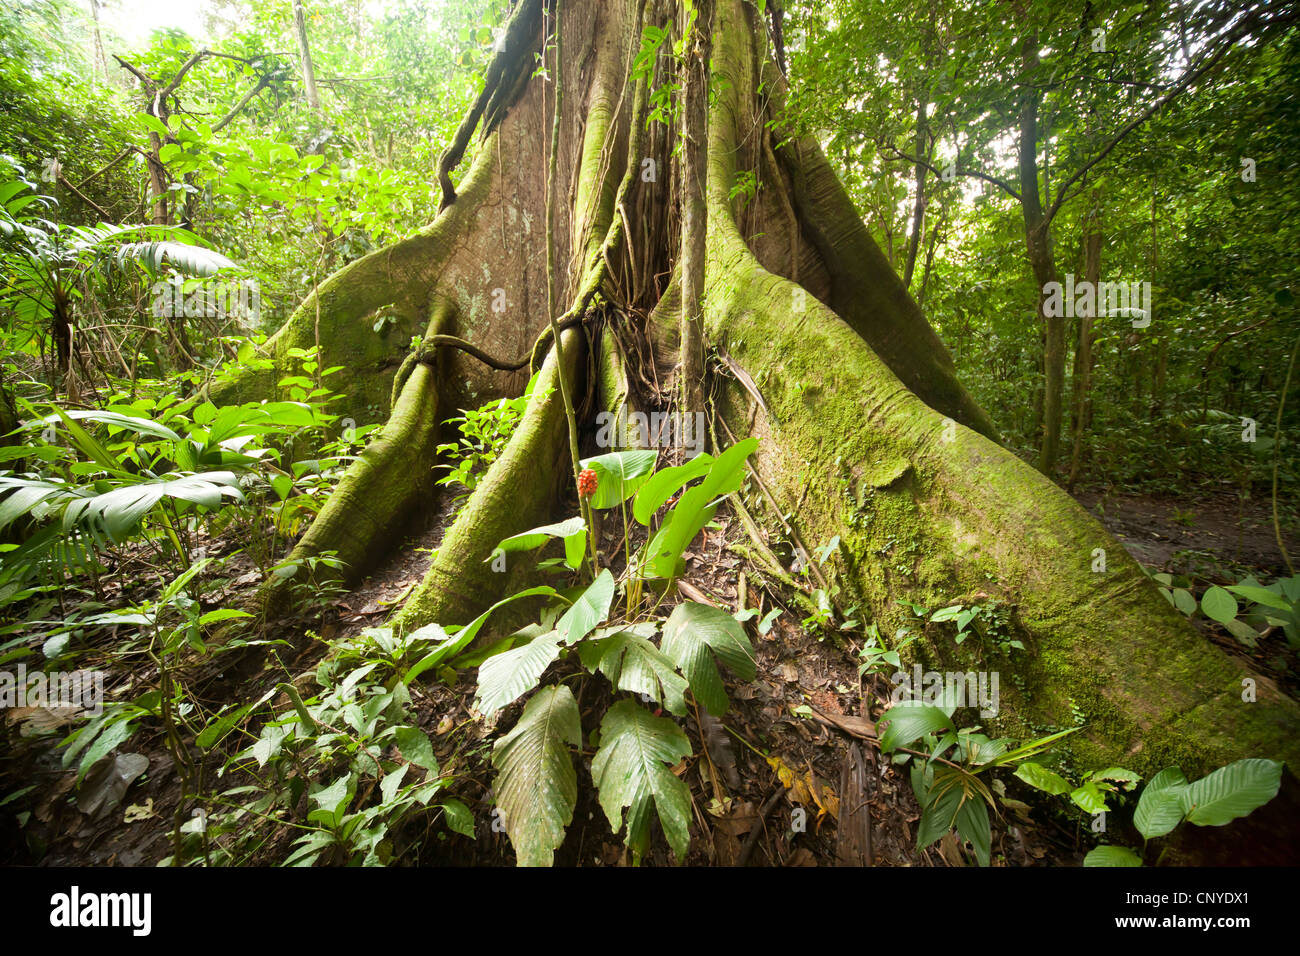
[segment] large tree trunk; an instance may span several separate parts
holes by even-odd
[[[784,88],[754,4],[716,0],[712,34],[713,100],[708,119],[703,325],[708,347],[723,351],[753,382],[724,377],[711,382],[719,436],[759,436],[755,468],[806,543],[841,542],[825,566],[848,604],[857,604],[889,634],[904,621],[901,598],[939,606],[988,594],[1014,607],[1014,635],[1027,649],[1010,655],[938,637],[918,652],[925,663],[1002,671],[1003,706],[994,728],[1014,737],[1086,720],[1072,747],[1077,768],[1123,765],[1147,774],[1176,763],[1190,776],[1242,756],[1300,758],[1300,710],[1267,679],[1250,673],[1199,636],[1116,542],[1061,489],[999,445],[991,422],[957,381],[949,354],[871,238],[815,141],[772,134]],[[541,0],[521,0],[462,145],[481,128],[472,167],[435,223],[408,239],[353,263],[322,283],[269,344],[274,369],[236,382],[215,398],[226,401],[272,391],[291,347],[312,345],[317,312],[325,364],[347,366],[349,416],[361,422],[386,416],[389,391],[411,334],[425,333],[428,349],[399,385],[393,415],[297,548],[300,556],[334,548],[345,556],[354,580],[395,544],[430,494],[439,410],[521,392],[529,370],[492,369],[462,349],[441,349],[448,329],[497,359],[548,355],[520,427],[442,540],[431,568],[397,619],[400,627],[462,624],[518,584],[515,567],[499,574],[488,560],[499,539],[573,512],[558,354],[541,332],[548,326],[545,215],[546,134],[555,102],[552,77],[533,73],[543,25]],[[595,414],[590,394],[622,353],[608,347],[628,327],[674,347],[684,304],[676,272],[684,225],[680,197],[666,176],[674,134],[645,128],[646,91],[631,77],[642,23],[668,24],[674,15],[667,0],[568,0],[562,11],[564,89],[557,148],[554,274],[568,326],[561,339],[581,414]],[[739,171],[759,172],[763,188],[750,200],[742,233],[731,192]],[[397,319],[386,340],[370,329],[380,308]],[[1242,703],[1242,681],[1255,680],[1257,701]]]

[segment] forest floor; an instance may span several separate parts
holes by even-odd
[[[718,722],[694,712],[684,723],[694,751],[675,771],[690,785],[694,808],[688,864],[814,866],[865,863],[865,835],[877,865],[962,866],[973,862],[952,834],[922,852],[914,848],[919,811],[904,768],[890,767],[870,742],[880,710],[867,705],[889,694],[880,677],[859,678],[854,643],[800,624],[801,614],[792,604],[764,635],[752,630],[758,661],[757,680],[727,686],[733,707]],[[23,802],[32,812],[25,831],[0,832],[0,860],[48,865],[151,865],[168,855],[179,782],[160,732],[141,732],[124,747],[148,759],[148,771],[96,809],[74,791],[75,771],[62,768],[55,746],[62,732],[39,707],[4,714],[11,746],[0,795],[35,785]],[[1281,567],[1267,503],[1214,495],[1176,499],[1085,492],[1078,497],[1147,567],[1228,582],[1246,571],[1273,576]],[[455,768],[454,795],[469,807],[476,821],[476,839],[431,830],[402,861],[430,865],[510,865],[514,858],[505,834],[492,831],[490,743],[519,716],[519,703],[486,722],[473,708],[475,671],[461,671],[453,685],[427,682],[412,690],[412,712],[432,740],[444,772]],[[303,642],[301,619],[272,622],[272,635],[299,640],[284,663],[295,675],[313,670],[333,643],[381,623],[421,578],[451,514],[447,505],[365,582],[331,602],[311,625],[321,639]],[[1081,814],[1018,807],[1019,782],[1011,778],[1006,792],[1014,808],[993,823],[994,865],[1077,865],[1088,847]],[[742,571],[749,582],[747,604],[763,613],[789,597],[754,584],[760,578],[731,547],[748,541],[736,519],[720,512],[718,525],[687,553],[687,582],[721,607],[737,608]],[[555,857],[559,865],[620,865],[631,861],[594,798],[587,760],[579,770],[579,800],[568,838]],[[1250,653],[1216,627],[1201,625],[1212,641],[1270,673],[1295,695],[1300,666],[1283,641],[1271,640]],[[265,672],[213,674],[199,692],[207,700],[253,701],[278,679]],[[224,571],[232,580],[226,603],[252,598],[259,575],[240,571],[239,556]],[[582,703],[584,726],[592,726],[603,701],[590,694]],[[673,861],[659,838],[644,863],[663,866]],[[110,695],[135,683],[142,674],[110,676]],[[289,834],[266,849],[268,863],[288,852]],[[211,542],[209,553],[237,550],[238,541]],[[855,817],[857,827],[840,827],[842,812]],[[869,834],[863,834],[861,808],[869,815]],[[1287,545],[1298,554],[1294,533]]]

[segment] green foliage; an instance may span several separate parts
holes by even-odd
[[[653,472],[654,452],[625,451],[582,462],[598,474],[598,485],[591,502],[596,509],[625,509],[630,499],[636,520],[649,528],[670,497],[681,492],[654,535],[633,556],[625,534],[626,567],[620,580],[606,567],[587,585],[567,593],[536,587],[507,599],[546,594],[558,601],[543,613],[541,622],[516,632],[480,654],[476,707],[489,718],[536,689],[552,664],[573,657],[587,673],[604,677],[613,691],[633,694],[679,718],[688,712],[688,696],[714,716],[729,707],[718,663],[744,681],[756,677],[755,652],[738,618],[723,610],[691,601],[681,603],[664,619],[640,609],[640,585],[654,573],[646,555],[658,556],[671,577],[686,546],[716,508],[720,497],[738,489],[745,459],[757,443],[750,439],[714,457],[702,454],[684,466]],[[497,743],[494,753],[497,800],[520,865],[549,865],[572,817],[578,786],[567,747],[580,744],[581,728],[575,701],[567,687],[552,684],[534,693],[514,729]],[[682,860],[688,850],[689,791],[671,770],[691,750],[685,734],[672,719],[653,714],[632,700],[620,698],[606,712],[600,725],[600,743],[591,768],[599,799],[614,832],[626,828],[625,840],[637,860],[648,850],[651,814],[658,817],[674,853]],[[529,550],[563,539],[571,568],[579,570],[585,531],[581,517],[515,535],[498,545],[498,550]],[[465,649],[486,615],[435,650],[443,661]],[[672,524],[695,530],[681,538],[662,534]],[[623,620],[614,617],[620,586],[626,602]],[[427,667],[423,661],[406,674],[407,681]]]
[[[387,864],[400,855],[399,840],[403,826],[440,817],[445,828],[473,837],[473,818],[464,804],[445,793],[447,785],[428,736],[411,723],[410,696],[403,682],[384,682],[376,676],[380,660],[345,669],[328,660],[315,674],[321,694],[304,699],[293,684],[280,684],[277,689],[287,701],[263,724],[253,743],[228,760],[227,767],[247,771],[253,783],[226,790],[213,801],[225,810],[211,815],[202,836],[210,863],[235,863],[256,852],[275,830],[299,833],[281,866],[303,866],[331,862],[368,866]]]
[[[1133,818],[1134,825],[1144,840],[1144,854],[1150,840],[1166,836],[1184,821],[1197,826],[1222,826],[1249,814],[1275,797],[1280,787],[1283,763],[1248,757],[1216,770],[1194,783],[1189,784],[1179,767],[1166,768],[1151,779],[1141,793]],[[1129,849],[1112,845],[1101,845],[1089,852],[1084,861],[1084,866],[1142,866],[1143,856]],[[1022,778],[1041,789],[1046,789],[1033,779]]]
[[[1013,650],[1024,650],[1024,643],[1011,637],[1011,620],[1009,608],[996,599],[987,598],[968,605],[959,603],[932,610],[906,600],[899,600],[899,604],[909,608],[916,617],[931,624],[954,623],[956,630],[954,642],[960,645],[970,634],[975,634],[987,645],[1004,654],[1008,654]]]
[[[1189,577],[1153,572],[1152,577],[1165,597],[1179,610],[1190,617],[1200,614],[1220,625],[1245,646],[1254,648],[1263,634],[1273,628],[1281,629],[1290,647],[1300,648],[1300,576],[1281,577],[1265,587],[1252,575],[1243,576],[1236,584],[1223,586],[1211,585],[1202,593],[1199,602],[1192,592],[1193,585]]]
[[[902,667],[900,652],[918,639],[919,635],[910,633],[901,628],[895,635],[895,642],[893,648],[886,648],[877,624],[873,622],[867,626],[865,642],[858,652],[860,663],[858,667],[859,676],[870,674],[884,674],[896,672]]]
[[[523,394],[514,399],[501,399],[486,404],[475,410],[462,410],[463,414],[447,420],[447,424],[459,423],[461,437],[455,442],[442,444],[437,447],[438,454],[446,458],[449,463],[437,467],[447,469],[448,474],[439,479],[439,485],[459,485],[465,489],[455,500],[462,501],[472,492],[487,469],[504,451],[533,395],[537,379],[534,374]]]
[[[571,820],[577,797],[577,780],[569,750],[580,746],[582,734],[577,703],[568,687],[556,686],[542,689],[530,699],[515,727],[494,745],[493,762],[498,771],[497,801],[520,866],[549,866]]]
[[[979,726],[959,728],[953,719],[956,703],[946,700],[939,706],[908,700],[894,705],[881,720],[881,753],[894,754],[895,763],[911,763],[911,785],[923,812],[916,835],[918,851],[955,829],[959,837],[971,843],[977,861],[983,866],[989,865],[991,850],[990,810],[996,810],[995,794],[980,776],[1000,767],[1024,767],[1034,757],[1079,728],[1074,728],[1032,740],[1013,748],[1008,738],[991,738],[978,732]]]

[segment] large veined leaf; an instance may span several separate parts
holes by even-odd
[[[926,734],[942,730],[955,733],[956,729],[949,714],[938,707],[914,701],[903,701],[890,708],[881,719],[880,724],[884,728],[880,738],[881,749],[887,752],[909,745]]]
[[[57,482],[0,475],[0,495],[6,495],[0,506],[0,529],[4,528],[17,519],[31,512],[44,504],[52,508],[56,503],[81,497],[73,487]]]
[[[981,866],[989,866],[991,854],[991,829],[987,802],[976,797],[967,796],[960,806],[954,821],[959,836],[971,843],[976,855],[977,860]]]
[[[437,646],[412,666],[403,677],[403,683],[408,684],[426,670],[459,653],[469,646],[490,616],[499,608],[514,601],[533,596],[556,596],[557,592],[549,586],[537,586],[516,593],[498,602]]]
[[[1223,588],[1217,586],[1213,586],[1206,591],[1201,600],[1202,609],[1207,616],[1221,624],[1234,620],[1238,611],[1238,603],[1234,597]]]
[[[649,525],[651,518],[659,508],[683,486],[690,481],[707,473],[715,461],[711,455],[703,453],[684,464],[663,469],[653,475],[637,493],[633,508],[634,519],[643,525]]]
[[[476,706],[480,712],[489,717],[536,686],[547,667],[556,660],[562,650],[561,637],[558,631],[551,631],[523,645],[496,655],[484,661],[480,667]]]
[[[960,786],[948,786],[941,789],[936,789],[932,787],[927,796],[917,831],[917,849],[922,850],[942,837],[952,829],[965,798],[964,788]],[[940,768],[941,772],[951,768]]]
[[[587,530],[582,516],[577,516],[563,522],[539,527],[509,537],[500,541],[487,561],[494,560],[498,552],[519,552],[532,550],[557,537],[563,539],[566,555],[565,562],[571,569],[577,569],[581,563],[586,543]]]
[[[646,631],[653,635],[654,625],[641,625],[600,636],[579,645],[579,656],[587,670],[601,672],[619,689],[646,696],[658,702],[671,713],[681,716],[687,712],[684,695],[688,682],[677,673],[673,662],[647,639]],[[644,630],[638,634],[638,627]]]
[[[63,525],[66,530],[82,524],[89,524],[101,529],[111,538],[118,540],[133,531],[145,515],[164,498],[183,500],[212,509],[220,507],[223,497],[244,501],[234,472],[212,472],[172,479],[152,480],[117,488],[102,494],[69,502],[63,513]]]
[[[674,609],[664,626],[661,647],[663,654],[679,667],[687,679],[694,697],[716,717],[727,711],[728,703],[721,677],[714,661],[714,655],[742,680],[751,681],[756,675],[756,659],[754,650],[742,626],[732,615],[721,609],[693,602],[684,602]]]
[[[716,511],[718,500],[738,490],[744,482],[746,458],[757,448],[758,439],[750,438],[735,444],[715,459],[703,481],[683,493],[648,546],[644,575],[666,579],[674,578],[680,571],[683,552]]]
[[[1143,790],[1134,813],[1134,825],[1146,840],[1168,834],[1181,822],[1185,814],[1184,793],[1188,785],[1180,768],[1172,767],[1164,770],[1154,776]]]
[[[1189,785],[1182,793],[1188,822],[1202,826],[1220,826],[1249,813],[1273,799],[1279,790],[1283,765],[1277,761],[1255,758],[1249,758],[1234,762]]]
[[[1026,761],[1016,768],[1014,775],[1028,784],[1051,795],[1058,795],[1068,793],[1072,788],[1068,782],[1056,773],[1033,762]]]
[[[137,433],[174,441],[180,441],[180,436],[169,428],[151,420],[110,411],[90,410],[69,410],[61,412],[66,418],[74,420],[86,420],[106,424]],[[39,420],[32,424],[56,424],[62,419],[58,413]]]
[[[157,240],[122,244],[115,257],[119,265],[128,261],[137,262],[152,273],[159,272],[166,263],[183,273],[195,276],[211,276],[224,269],[236,268],[236,263],[220,253],[199,246],[167,240]]]
[[[1139,867],[1143,865],[1140,857],[1128,848],[1110,845],[1103,845],[1095,848],[1086,855],[1082,865],[1086,867]]]
[[[496,803],[504,817],[504,824],[521,866],[550,866],[554,850],[563,842],[565,831],[572,818],[577,796],[576,774],[568,747],[581,747],[582,733],[577,704],[568,686],[561,685],[542,689],[529,700],[516,726],[495,744],[492,761],[498,772],[495,782]]]
[[[592,764],[592,776],[598,790],[599,800],[614,832],[623,826],[623,809],[627,808],[627,845],[640,855],[648,849],[652,809],[657,814],[670,846],[679,860],[684,858],[689,846],[690,792],[686,785],[670,769],[691,753],[690,743],[681,728],[669,718],[656,717],[632,701],[620,700],[607,711],[601,725],[601,744]]]
[[[580,464],[595,471],[597,476],[597,488],[589,503],[592,508],[601,509],[616,507],[634,494],[648,481],[658,457],[655,450],[630,450],[611,453],[583,460]]]
[[[615,581],[610,571],[604,569],[557,622],[556,628],[565,644],[572,644],[584,638],[602,622],[608,615],[615,591]]]

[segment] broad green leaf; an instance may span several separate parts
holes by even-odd
[[[608,710],[601,724],[601,744],[592,764],[592,776],[598,790],[599,801],[615,833],[623,827],[623,809],[627,808],[627,845],[640,855],[645,853],[649,845],[651,809],[657,814],[670,847],[679,860],[684,859],[689,847],[690,791],[670,769],[691,753],[690,743],[681,728],[669,718],[657,718],[631,700],[620,700]]]
[[[889,752],[908,745],[928,733],[944,730],[956,732],[950,716],[938,707],[914,701],[905,701],[892,706],[881,719],[880,724],[884,726],[880,741],[881,750]]]
[[[327,787],[320,788],[309,796],[320,809],[309,812],[308,819],[314,822],[320,822],[332,830],[338,826],[355,793],[355,774],[348,774]]]
[[[250,612],[240,610],[226,608],[207,612],[200,617],[198,622],[200,626],[206,626],[230,619],[249,618],[254,617]]]
[[[1070,784],[1056,773],[1036,763],[1027,761],[1019,765],[1016,769],[1014,775],[1026,783],[1051,795],[1058,795],[1068,793],[1072,788]]]
[[[930,619],[931,623],[941,623],[958,617],[964,609],[962,605],[958,604],[943,608],[934,612]]]
[[[380,784],[381,794],[385,803],[392,802],[399,790],[403,781],[412,765],[408,763],[403,763],[395,770],[385,774]]]
[[[549,866],[553,861],[553,852],[563,841],[566,829],[572,818],[577,796],[577,779],[569,749],[581,747],[582,733],[577,704],[568,686],[541,688],[528,702],[516,726],[494,745],[492,762],[498,773],[494,785],[497,805],[500,809],[520,866]]]
[[[1225,590],[1246,598],[1251,601],[1279,610],[1287,611],[1293,608],[1292,603],[1284,597],[1262,587],[1242,585],[1227,586]]]
[[[615,452],[583,460],[581,466],[595,471],[598,479],[597,488],[589,503],[593,509],[606,509],[615,507],[630,498],[648,481],[659,454],[653,450],[634,450]]]
[[[1140,857],[1128,848],[1110,845],[1103,845],[1095,848],[1086,855],[1082,865],[1086,867],[1139,867],[1143,865]]]
[[[1188,591],[1181,588],[1173,589],[1171,600],[1175,607],[1181,612],[1189,616],[1195,612],[1197,608],[1197,603],[1195,597]]]
[[[581,515],[562,522],[540,527],[511,536],[498,543],[497,547],[487,560],[493,560],[498,552],[511,552],[532,550],[541,546],[553,538],[558,537],[564,540],[566,556],[566,564],[575,570],[581,563],[586,543],[587,530]]]
[[[1181,822],[1185,814],[1184,803],[1184,792],[1188,785],[1180,768],[1172,767],[1161,771],[1150,780],[1140,796],[1134,815],[1134,825],[1146,840],[1168,834]]]
[[[604,569],[557,622],[556,629],[565,644],[572,644],[586,637],[595,627],[606,619],[615,593],[615,581],[609,569]]]
[[[580,515],[565,521],[536,528],[508,537],[499,542],[495,550],[511,552],[532,550],[544,544],[549,540],[556,537],[565,537],[586,527]]]
[[[1107,809],[1104,796],[1095,783],[1088,781],[1071,791],[1070,800],[1087,813],[1094,814],[1102,812]]]
[[[101,731],[87,749],[80,762],[76,782],[79,784],[86,773],[95,763],[131,736],[135,729],[132,721],[128,719],[121,719],[113,722]]]
[[[1235,598],[1224,589],[1217,586],[1211,586],[1201,598],[1201,608],[1207,616],[1221,624],[1225,624],[1235,618],[1238,612],[1238,604]]]
[[[715,460],[710,454],[702,453],[685,464],[662,469],[654,474],[637,493],[633,508],[634,519],[643,525],[648,525],[655,512],[686,483],[707,473]]]
[[[679,573],[683,553],[699,532],[714,517],[718,500],[738,490],[744,482],[746,458],[759,446],[757,438],[750,438],[733,445],[715,459],[703,481],[683,493],[648,546],[644,576],[671,579]]]
[[[409,761],[435,775],[439,772],[439,766],[429,737],[424,731],[412,726],[400,726],[394,732],[394,738],[400,752]]]
[[[451,831],[475,839],[475,826],[473,814],[465,804],[453,798],[444,798],[440,804],[444,812],[446,824]]]
[[[484,661],[479,668],[479,679],[475,707],[488,718],[538,685],[542,673],[556,660],[562,650],[561,637],[558,631],[551,631],[523,645],[493,656]]]
[[[743,681],[752,681],[756,675],[756,655],[742,625],[729,613],[721,609],[693,602],[684,602],[675,608],[664,625],[661,650],[684,674],[696,699],[714,715],[719,716],[727,710],[728,702],[721,678],[714,660],[715,656]]]
[[[583,664],[589,671],[602,673],[619,689],[653,698],[671,713],[681,716],[686,714],[685,694],[688,684],[675,670],[674,661],[658,649],[642,634],[628,628],[580,644],[579,654]],[[648,630],[653,633],[653,625]]]
[[[151,420],[122,414],[117,412],[97,410],[71,410],[62,412],[69,420],[87,420],[104,424],[141,434],[174,441],[180,441],[180,436],[169,428]],[[52,415],[42,420],[47,423],[53,423],[59,420],[59,415]]]
[[[1279,790],[1283,764],[1270,759],[1249,758],[1234,762],[1189,785],[1183,792],[1183,802],[1188,821],[1198,826],[1221,826],[1246,815],[1273,799]]]
[[[459,653],[469,646],[492,613],[499,608],[514,601],[533,596],[557,596],[557,592],[549,586],[538,586],[521,591],[498,602],[433,649],[407,671],[403,678],[403,682],[408,684],[426,670]]]
[[[1141,777],[1132,771],[1118,767],[1111,767],[1103,770],[1095,771],[1088,774],[1088,779],[1095,781],[1108,781],[1119,785],[1121,789],[1130,789],[1141,781]]]
[[[970,797],[966,797],[956,815],[954,822],[959,836],[972,844],[978,861],[981,866],[988,866],[990,862],[991,848],[991,832],[988,806],[984,800]]]
[[[917,839],[918,852],[942,837],[952,829],[965,797],[964,789],[960,786],[952,786],[939,790],[931,788],[930,792],[933,798],[927,801],[918,824]]]

